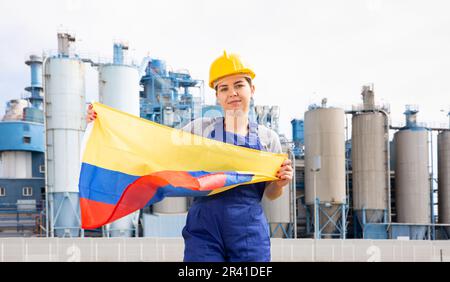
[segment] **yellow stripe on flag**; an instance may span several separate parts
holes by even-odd
[[[241,147],[202,137],[156,123],[122,112],[99,103],[94,103],[93,108],[97,115],[82,158],[82,162],[94,165],[103,168],[132,175],[141,176],[155,172],[168,170],[179,171],[233,171],[255,175],[250,183],[277,180],[275,176],[283,161],[287,158],[287,154],[278,154]],[[215,193],[231,188],[225,187],[213,192]]]

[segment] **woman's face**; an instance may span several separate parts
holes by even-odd
[[[228,114],[238,115],[241,114],[248,114],[250,105],[250,100],[254,93],[255,87],[248,82],[245,75],[240,74],[236,74],[220,79],[217,84],[216,89],[216,95],[218,102],[223,108],[225,113]]]

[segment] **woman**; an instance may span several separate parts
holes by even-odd
[[[277,173],[278,181],[242,185],[212,196],[195,198],[193,203],[189,210],[186,223],[182,233],[185,242],[184,261],[212,261],[216,262],[233,261],[270,261],[270,241],[268,225],[261,206],[261,200],[263,195],[272,200],[278,198],[282,193],[283,189],[292,179],[293,172],[290,160],[285,160]],[[255,89],[252,80],[255,76],[254,72],[244,64],[238,55],[225,53],[215,60],[210,67],[209,86],[215,90],[217,100],[224,111],[224,118],[200,118],[186,125],[183,130],[199,135],[224,142],[259,150],[281,153],[281,146],[278,135],[273,131],[263,126],[249,121],[250,98],[254,95]],[[94,120],[96,116],[91,107],[88,110],[88,122]]]

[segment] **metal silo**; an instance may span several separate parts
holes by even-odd
[[[318,214],[318,222],[317,231],[321,234],[316,234],[316,238],[338,235],[343,239],[345,236],[345,207],[346,203],[345,176],[344,113],[343,109],[337,108],[326,108],[324,101],[322,107],[312,108],[305,113],[304,125],[305,133],[305,202],[310,208],[310,214],[314,214],[315,198],[317,206],[315,214]],[[320,171],[313,172],[315,157],[320,157],[321,166]],[[311,221],[315,222],[315,217],[310,215]]]
[[[450,131],[441,131],[438,136],[438,211],[438,215],[439,223],[446,224],[450,224]],[[450,234],[450,227],[446,227],[447,234]],[[450,118],[450,112],[449,115]]]
[[[128,46],[123,43],[115,43],[113,48],[114,52],[113,60],[113,64],[102,64],[98,66],[99,80],[99,98],[100,102],[114,108],[139,117],[140,110],[139,107],[139,82],[140,80],[138,68],[135,66],[125,64],[126,55],[124,54],[124,50],[128,50]],[[137,211],[105,226],[108,237],[132,237],[133,231],[137,236],[139,211]]]
[[[139,117],[139,81],[140,79],[137,67],[120,63],[116,63],[112,64],[103,64],[98,67],[99,75],[99,101],[113,108],[132,114]]]
[[[274,200],[269,200],[267,197],[263,197],[262,202],[262,206],[268,222],[270,230],[270,234],[272,238],[293,238],[294,218],[294,212],[295,208],[293,204],[295,197],[295,177],[289,184],[283,187],[283,191],[280,197]],[[282,146],[283,152],[287,153],[292,162],[292,166],[294,167],[295,161],[292,150],[289,146],[289,143],[282,141]]]
[[[85,124],[85,67],[82,61],[69,53],[70,43],[76,39],[68,34],[58,33],[59,55],[48,57],[44,63],[45,95],[46,151],[46,172],[48,198],[50,209],[50,225],[51,236],[79,236],[81,229],[79,202],[78,181],[80,169],[80,150]]]
[[[430,195],[430,186],[429,163],[428,132],[425,128],[417,126],[415,121],[418,110],[407,107],[405,114],[407,118],[407,125],[403,128],[394,134],[395,154],[395,180],[396,184],[395,191],[397,218],[397,222],[401,223],[418,224],[428,224],[431,222]],[[414,226],[410,228],[410,239],[423,239],[426,232],[426,227],[422,226]]]
[[[389,156],[389,121],[386,113],[379,110],[375,110],[373,95],[373,90],[368,87],[364,87],[362,92],[363,98],[363,109],[355,112],[352,118],[352,175],[353,207],[358,223],[362,226],[366,223],[379,223],[388,221],[389,201],[388,197],[389,187],[389,166],[388,162]]]

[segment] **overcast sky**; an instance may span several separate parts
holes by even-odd
[[[447,125],[450,102],[450,1],[401,1],[363,0],[343,1],[231,0],[223,1],[201,0],[162,0],[155,1],[129,0],[125,1],[43,0],[36,1],[18,0],[10,1],[0,0],[0,116],[4,113],[6,101],[20,96],[30,82],[29,69],[23,62],[31,54],[57,48],[56,33],[60,26],[76,33],[78,51],[112,58],[112,45],[115,39],[128,40],[133,56],[139,61],[145,56],[164,59],[174,69],[188,69],[194,78],[207,81],[210,63],[225,50],[238,53],[252,65],[256,74],[256,104],[280,105],[281,109],[280,130],[291,137],[290,122],[291,118],[302,118],[307,105],[318,102],[326,96],[331,106],[345,106],[361,103],[360,91],[363,84],[374,83],[376,101],[390,104],[393,123],[403,122],[404,104],[418,104],[420,108],[418,120],[438,125]],[[87,99],[94,99],[97,94],[95,69],[89,69],[87,73]],[[214,103],[212,90],[204,88],[209,103]]]

